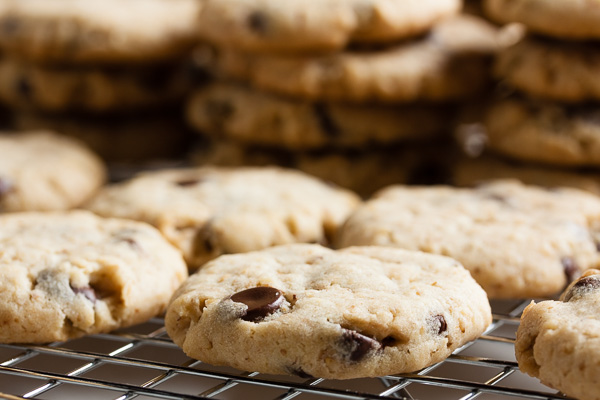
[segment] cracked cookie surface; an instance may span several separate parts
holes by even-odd
[[[294,244],[243,254],[222,256],[208,263],[198,272],[190,277],[174,295],[166,314],[166,327],[171,338],[190,356],[212,364],[227,365],[246,371],[339,379],[375,376],[414,371],[444,359],[455,349],[479,336],[491,321],[490,307],[486,295],[461,265],[450,258],[389,248],[353,248],[335,251],[316,245]]]

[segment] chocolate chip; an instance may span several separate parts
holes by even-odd
[[[567,302],[571,300],[574,296],[583,294],[590,291],[600,289],[600,275],[593,276],[584,277],[577,281],[569,290],[563,297],[563,301]]]
[[[86,298],[93,303],[95,303],[97,299],[96,293],[94,289],[93,288],[89,286],[79,287],[73,287],[71,286],[72,291],[77,295],[78,294],[83,294],[85,298]]]
[[[194,238],[194,254],[199,255],[209,253],[213,253],[217,249],[218,245],[214,232],[211,225],[210,221],[203,226],[198,230]]]
[[[596,248],[597,251],[600,252],[600,242],[596,242],[595,244]]]
[[[565,274],[566,277],[568,282],[572,282],[573,281],[578,277],[580,273],[580,269],[579,268],[572,257],[571,257],[566,256],[561,258],[561,262],[563,266]]]
[[[328,137],[338,137],[340,133],[339,129],[336,125],[333,119],[329,113],[325,105],[321,103],[316,103],[313,108],[316,117],[321,127]]]
[[[385,347],[394,346],[400,342],[399,340],[391,336],[388,336],[381,340],[381,344],[385,349]]]
[[[256,322],[275,312],[280,308],[284,301],[284,297],[280,290],[270,287],[262,286],[248,289],[242,291],[234,294],[230,297],[234,302],[246,304],[248,308],[245,313],[241,318],[246,321]]]
[[[267,33],[268,29],[268,20],[267,16],[263,13],[259,11],[255,11],[249,14],[247,19],[247,23],[250,29],[256,33],[263,35]]]
[[[199,179],[189,179],[185,180],[180,180],[175,182],[176,185],[182,187],[187,187],[194,186],[201,182],[201,180]]]
[[[21,76],[15,83],[15,88],[18,94],[24,98],[26,99],[30,99],[32,95],[33,91],[33,88],[30,82],[25,76]]]
[[[0,198],[4,195],[8,194],[10,192],[14,189],[14,185],[10,179],[6,177],[1,177],[0,175]]]
[[[289,370],[291,374],[292,374],[301,378],[307,379],[311,379],[314,378],[313,376],[305,372],[300,368],[290,368]]]
[[[440,335],[447,331],[447,323],[443,315],[439,314],[433,317],[433,322],[432,326],[434,327],[434,332],[439,335]]]
[[[19,30],[21,24],[19,20],[17,18],[11,17],[7,17],[2,20],[0,24],[0,29],[2,33],[3,34],[9,36],[15,33]]]
[[[381,344],[375,340],[352,330],[345,329],[342,335],[342,346],[350,361],[357,362],[361,360],[370,352],[381,348]]]

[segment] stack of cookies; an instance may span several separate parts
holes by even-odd
[[[196,162],[234,165],[239,164],[277,163],[298,168],[365,194],[390,183],[414,181],[414,176],[425,176],[431,181],[430,161],[443,162],[443,152],[459,101],[477,95],[488,85],[488,60],[497,47],[497,30],[475,16],[456,16],[462,5],[460,0],[412,1],[323,2],[317,5],[300,1],[282,7],[276,0],[253,2],[231,0],[227,1],[206,1],[200,15],[199,28],[204,39],[216,45],[214,68],[220,80],[197,91],[188,102],[187,115],[189,123],[212,141],[211,148],[196,156]]]
[[[4,56],[0,61],[0,102],[5,103],[12,111],[15,126],[19,129],[48,128],[83,139],[95,150],[109,160],[138,160],[179,155],[187,139],[180,115],[181,101],[190,85],[188,54],[195,44],[195,23],[199,5],[198,0],[52,0],[8,0],[0,3],[0,43]]]
[[[600,77],[600,13],[595,2],[575,2],[567,0],[544,1],[540,0],[488,0],[484,5],[489,16],[503,23],[516,22],[524,25],[529,32],[521,41],[500,51],[495,66],[495,74],[510,90],[491,106],[485,119],[487,146],[492,152],[513,161],[483,159],[469,162],[470,166],[461,170],[458,183],[466,183],[476,177],[481,178],[483,170],[494,171],[486,178],[497,178],[512,175],[534,184],[580,187],[600,193]]]

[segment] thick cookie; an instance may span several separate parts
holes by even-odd
[[[99,218],[88,212],[77,211],[50,213],[14,213],[0,216],[0,325],[0,343],[23,342],[34,343],[60,341],[93,333],[106,332],[120,327],[139,323],[164,311],[171,295],[187,276],[186,266],[178,252],[154,228],[142,223],[124,220]]]
[[[326,147],[347,148],[361,148],[368,144],[383,145],[404,141],[425,140],[448,135],[454,116],[452,112],[454,107],[450,105],[371,105],[351,105],[343,103],[317,103],[283,97],[251,89],[241,86],[222,83],[217,83],[201,89],[190,97],[186,113],[188,122],[203,134],[220,140],[231,140],[241,143],[292,149],[297,150],[317,149]]]
[[[351,0],[347,1],[325,0],[315,3],[304,0],[286,1],[285,5],[276,0],[206,0],[203,5],[197,26],[200,35],[221,46],[235,48],[255,52],[271,52],[330,51],[343,48],[350,42],[384,42],[421,34],[429,29],[440,20],[458,12],[461,6],[461,0]]]
[[[189,267],[194,270],[207,261],[221,254],[246,252],[280,244],[299,242],[328,242],[348,215],[358,204],[359,200],[356,195],[348,191],[331,187],[311,176],[295,171],[276,168],[206,168],[178,169],[144,173],[131,180],[104,189],[87,207],[100,215],[120,217],[146,221],[158,227],[164,235],[182,251]]]
[[[516,22],[524,24],[531,31],[559,38],[576,39],[600,39],[600,0],[581,0],[577,1],[569,0],[484,0],[484,9],[490,17],[502,23]]]
[[[510,181],[502,181],[470,189],[461,189],[441,186],[416,188],[393,186],[381,191],[351,215],[338,234],[337,247],[360,245],[384,245],[450,256],[462,263],[492,298],[517,298],[549,296],[563,289],[570,280],[584,270],[600,266],[600,253],[597,248],[600,241],[600,200],[594,195],[573,189],[547,190]]]
[[[442,21],[425,37],[380,48],[347,50],[325,55],[253,55],[224,50],[217,58],[216,64],[225,75],[249,81],[253,85],[262,89],[312,100],[363,102],[369,101],[388,102],[405,102],[419,100],[441,101],[467,97],[478,93],[487,87],[489,76],[489,64],[491,56],[499,49],[499,30],[480,18],[466,15]]]
[[[600,105],[592,103],[581,105],[568,105],[557,103],[531,100],[514,97],[497,102],[491,106],[485,117],[488,139],[487,147],[491,150],[519,160],[566,166],[600,166]]]
[[[195,0],[54,0],[6,0],[0,3],[0,47],[10,54],[35,62],[76,63],[135,62],[147,63],[154,61],[179,58],[189,52],[195,43],[197,17],[203,2]]]
[[[167,65],[148,67],[126,68],[97,68],[93,67],[77,68],[38,66],[6,58],[0,60],[0,101],[14,108],[33,108],[48,111],[77,111],[100,112],[131,109],[168,104],[182,98],[186,94],[191,83],[191,77],[183,65]]]
[[[530,304],[523,312],[515,344],[515,351],[520,370],[538,378],[541,382],[558,390],[571,397],[589,400],[600,400],[600,270],[589,270],[563,293],[559,301],[546,301]]]
[[[591,100],[595,101],[600,100],[600,78],[598,74],[600,67],[600,49],[597,45],[592,43],[564,42],[529,36],[515,45],[504,49],[498,54],[495,66],[495,73],[498,78],[503,79],[512,86],[524,92],[537,97],[567,102],[582,102]]]
[[[303,245],[295,244],[244,254],[223,256],[209,263],[186,281],[173,297],[166,315],[166,328],[172,339],[190,356],[211,364],[228,365],[242,370],[339,379],[380,376],[418,370],[448,357],[452,351],[480,335],[491,321],[490,307],[486,295],[461,265],[450,258],[387,248],[368,247],[333,251],[317,245]]]
[[[0,137],[0,212],[63,210],[76,207],[91,197],[105,181],[106,172],[102,161],[79,141],[48,132],[37,132],[9,133],[3,132]]]

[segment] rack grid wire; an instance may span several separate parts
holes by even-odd
[[[410,400],[451,399],[463,400],[542,399],[566,399],[563,395],[520,372],[514,357],[514,339],[522,311],[529,301],[492,301],[494,320],[483,336],[457,350],[446,360],[414,373],[372,378],[341,380],[308,379],[243,372],[229,368],[212,366],[187,357],[168,337],[161,318],[154,318],[146,323],[107,334],[92,335],[79,339],[45,345],[0,345],[0,399],[81,399],[90,400],[211,399],[235,400],[266,399],[280,400],[357,399],[406,399]]]

